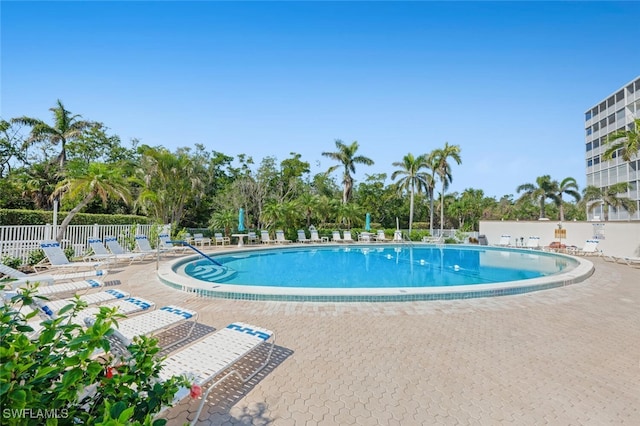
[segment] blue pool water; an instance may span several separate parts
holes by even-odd
[[[434,287],[497,283],[522,280],[557,274],[575,267],[578,263],[571,259],[537,251],[505,250],[478,247],[432,246],[358,246],[301,247],[230,253],[212,256],[220,265],[213,264],[208,260],[202,259],[183,264],[180,272],[199,280],[217,283],[266,287],[345,288],[369,288]]]

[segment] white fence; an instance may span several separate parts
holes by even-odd
[[[39,248],[40,241],[55,239],[57,230],[52,224],[40,225],[0,226],[0,260],[5,257],[20,258],[25,264],[28,260],[29,253]],[[76,256],[80,256],[86,252],[88,238],[98,238],[102,239],[106,236],[115,236],[123,246],[128,246],[127,242],[138,234],[149,236],[153,225],[69,225],[61,242],[62,248],[73,247]]]

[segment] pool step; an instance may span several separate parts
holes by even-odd
[[[234,277],[238,272],[225,266],[209,263],[207,264],[199,264],[188,271],[188,275],[189,275],[195,278],[211,282],[223,282]]]

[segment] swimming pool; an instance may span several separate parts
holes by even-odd
[[[521,293],[565,285],[581,281],[592,274],[593,266],[590,262],[568,256],[529,250],[503,249],[481,246],[385,245],[364,246],[359,244],[347,246],[330,245],[285,247],[254,250],[231,251],[212,256],[218,264],[196,257],[180,260],[159,269],[159,278],[168,285],[205,296],[259,300],[312,301],[392,301],[467,298]]]

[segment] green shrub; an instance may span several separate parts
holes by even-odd
[[[20,258],[8,256],[3,256],[5,257],[2,257],[1,263],[12,268],[17,269],[22,265],[22,261]]]
[[[165,425],[166,419],[152,420],[163,406],[169,406],[179,386],[190,386],[185,377],[175,377],[160,383],[158,376],[162,361],[156,356],[159,351],[156,338],[136,338],[125,357],[117,358],[110,352],[111,347],[109,339],[116,319],[122,317],[115,308],[102,307],[93,324],[86,328],[69,321],[87,306],[78,297],[73,304],[62,309],[57,319],[41,322],[43,329],[35,336],[29,336],[34,331],[26,322],[37,315],[37,310],[25,315],[19,308],[23,305],[33,305],[37,284],[20,290],[19,294],[0,307],[1,329],[0,364],[0,405],[3,409],[3,424],[14,425],[66,424]],[[50,420],[32,415],[40,412],[49,413]],[[0,284],[0,292],[6,286]]]
[[[28,258],[28,265],[32,266],[37,264],[41,262],[45,257],[44,251],[41,249],[37,249],[30,252]]]

